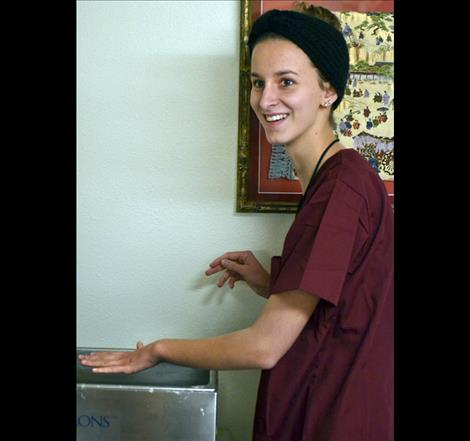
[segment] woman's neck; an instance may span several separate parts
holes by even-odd
[[[286,146],[286,150],[294,165],[296,175],[299,179],[302,191],[304,194],[315,168],[326,147],[336,138],[334,132],[330,129],[311,137],[309,140],[300,141]],[[338,142],[331,146],[331,147],[323,157],[320,164],[318,164],[318,170],[324,162],[344,147]]]

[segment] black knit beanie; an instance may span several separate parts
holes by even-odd
[[[279,35],[291,41],[304,51],[321,73],[326,80],[332,84],[336,91],[338,96],[332,107],[334,109],[338,106],[343,97],[349,73],[349,53],[343,34],[331,25],[320,19],[298,12],[290,10],[279,10],[275,9],[262,14],[254,23],[250,33],[248,44],[251,55],[256,44],[263,34],[272,33]]]

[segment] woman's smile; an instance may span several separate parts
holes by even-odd
[[[277,113],[279,114],[273,113],[275,114],[264,114],[265,120],[269,123],[274,123],[279,122],[286,119],[288,116],[288,114],[286,113]]]
[[[290,114],[286,113],[272,113],[270,114],[264,114],[264,119],[262,122],[263,127],[267,130],[280,128],[284,126]]]

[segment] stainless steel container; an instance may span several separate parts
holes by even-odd
[[[97,374],[92,372],[90,368],[81,365],[77,359],[77,441],[216,441],[217,372],[213,371],[188,368],[165,363],[135,374]],[[100,348],[77,348],[77,355],[97,351],[112,350]]]

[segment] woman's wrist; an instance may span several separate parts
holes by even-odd
[[[256,293],[261,296],[268,299],[269,295],[270,281],[270,277],[269,273],[266,273],[266,277],[264,283],[257,288],[259,289],[256,289]]]
[[[165,345],[164,340],[157,340],[151,344],[151,355],[152,357],[155,361],[155,363],[160,363],[160,362],[165,360]]]

